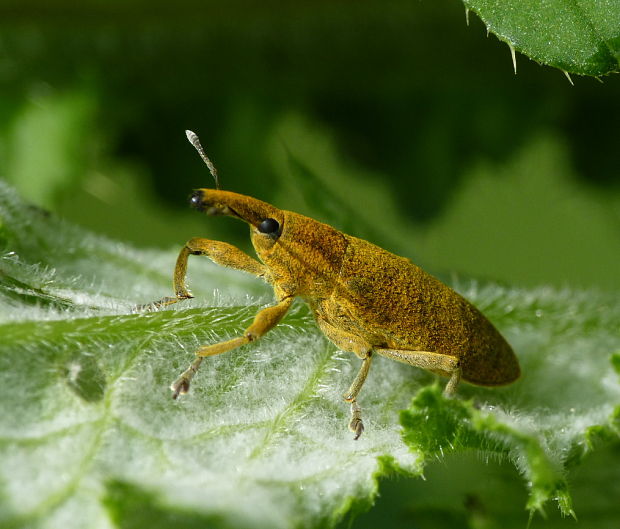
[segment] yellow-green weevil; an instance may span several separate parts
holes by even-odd
[[[201,238],[192,238],[183,246],[176,263],[173,277],[175,297],[163,299],[153,304],[159,307],[192,297],[185,285],[188,255],[203,255],[220,265],[253,274],[270,284],[274,289],[276,304],[260,310],[251,325],[239,336],[230,340],[200,347],[192,364],[171,386],[174,398],[189,391],[190,382],[205,357],[220,354],[256,340],[278,324],[290,307],[295,297],[300,297],[308,303],[320,329],[340,349],[355,353],[362,361],[359,371],[343,399],[351,404],[350,427],[357,440],[364,429],[357,397],[366,379],[374,353],[449,377],[444,393],[452,396],[461,379],[476,385],[495,386],[511,383],[520,376],[520,368],[512,348],[483,314],[459,294],[405,258],[393,254],[369,242],[343,233],[330,226],[294,212],[282,210],[254,198],[220,189],[216,171],[193,132],[186,131],[187,136],[208,166],[216,181],[216,189],[198,189],[191,194],[190,202],[193,207],[210,215],[225,215],[243,220],[249,225],[251,240],[260,261],[227,243]]]

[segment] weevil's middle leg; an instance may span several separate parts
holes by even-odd
[[[284,297],[278,304],[263,309],[257,313],[252,324],[246,329],[243,335],[232,339],[214,344],[202,346],[196,352],[197,357],[188,368],[171,386],[174,400],[181,394],[187,393],[192,379],[205,357],[210,356],[218,355],[256,340],[263,336],[264,334],[276,326],[289,309],[293,301],[294,296]]]
[[[364,427],[361,416],[361,408],[357,401],[357,397],[367,377],[369,371],[372,358],[372,345],[365,340],[349,332],[343,330],[333,325],[325,319],[321,317],[317,317],[317,322],[320,328],[327,337],[342,350],[353,352],[362,360],[362,364],[356,377],[348,390],[343,396],[344,400],[351,404],[351,420],[349,424],[349,429],[355,434],[354,439],[358,440],[364,430]]]
[[[364,427],[361,416],[361,408],[357,401],[357,397],[367,377],[370,368],[372,357],[372,352],[368,351],[367,356],[363,358],[361,367],[356,377],[348,390],[344,395],[344,400],[351,403],[351,420],[349,424],[349,429],[355,434],[354,439],[355,440],[359,439],[364,430]]]

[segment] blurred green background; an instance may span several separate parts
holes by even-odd
[[[141,246],[178,247],[191,236],[222,238],[248,248],[246,227],[226,219],[206,219],[186,207],[190,189],[212,185],[210,175],[185,138],[184,129],[195,129],[219,170],[225,188],[271,201],[280,207],[308,214],[410,257],[437,274],[491,278],[517,285],[547,284],[618,289],[620,252],[620,78],[616,74],[599,80],[575,77],[573,87],[561,72],[517,55],[518,75],[514,75],[508,47],[490,35],[473,14],[467,27],[463,6],[456,0],[415,1],[181,2],[108,1],[58,2],[2,0],[0,7],[0,177],[7,179],[30,201],[93,230]]]
[[[518,73],[515,77],[508,47],[490,35],[473,14],[467,27],[463,6],[458,0],[389,0],[266,2],[193,2],[0,0],[0,177],[10,181],[29,201],[97,232],[144,247],[178,248],[193,235],[220,238],[248,248],[247,227],[226,219],[207,219],[186,207],[190,189],[213,185],[209,173],[184,137],[184,128],[196,130],[219,171],[223,186],[317,218],[411,258],[436,274],[499,280],[515,286],[550,285],[620,290],[620,76],[598,79],[573,77],[573,87],[562,73],[517,55]],[[448,467],[439,464],[429,469],[429,482],[384,482],[378,507],[358,523],[383,523],[387,516],[433,516],[433,487],[467,499]],[[519,478],[505,466],[487,466],[476,460],[467,462],[464,475],[487,473],[478,482],[492,490],[496,478],[510,471],[517,495],[525,495]],[[466,526],[458,510],[450,527]]]

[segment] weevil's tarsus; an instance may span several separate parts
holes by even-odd
[[[135,306],[132,310],[133,313],[145,312],[156,311],[167,306],[174,304],[185,299],[193,298],[194,297],[190,294],[184,296],[170,297],[165,297],[157,301],[146,304],[139,305]]]
[[[351,402],[351,419],[349,424],[349,428],[354,434],[354,440],[358,440],[364,430],[364,426],[361,417],[361,408],[355,399],[354,401]]]
[[[185,132],[188,140],[194,147],[196,149],[200,156],[207,166],[215,181],[216,189],[220,189],[220,184],[218,174],[216,168],[212,162],[206,154],[200,142],[199,138],[197,134],[190,130],[186,130]]]
[[[469,26],[469,16],[470,10],[466,6],[465,11],[466,25]]]
[[[171,384],[170,388],[173,392],[172,398],[177,399],[179,395],[186,394],[189,390],[191,381],[198,370],[203,360],[203,357],[197,357],[191,364],[180,376],[176,381]]]

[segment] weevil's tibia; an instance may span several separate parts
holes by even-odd
[[[218,355],[239,347],[256,340],[263,336],[267,332],[276,326],[289,309],[295,297],[291,296],[283,299],[277,304],[263,309],[257,313],[252,324],[244,331],[243,335],[226,341],[210,345],[203,346],[196,351],[197,357],[188,368],[171,386],[172,393],[175,400],[179,395],[189,392],[190,383],[196,372],[201,364],[204,357]]]
[[[444,390],[444,396],[448,397],[452,397],[456,392],[457,387],[460,381],[462,371],[460,366],[457,366],[452,373],[450,378]]]
[[[357,397],[368,375],[372,358],[372,352],[368,352],[366,357],[362,359],[362,364],[355,378],[347,392],[343,396],[344,400],[348,402],[354,401]]]

